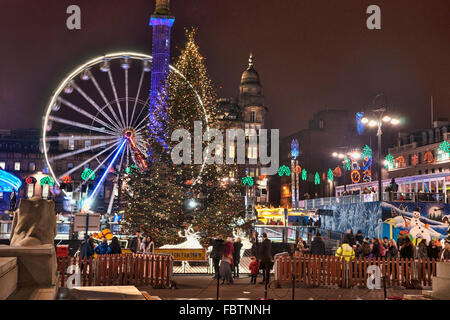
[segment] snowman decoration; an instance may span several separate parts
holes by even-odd
[[[425,240],[427,244],[431,241],[431,237],[430,232],[420,220],[420,212],[417,210],[413,212],[413,216],[410,221],[410,226],[411,228],[409,232],[411,236],[415,239],[420,239],[418,238]]]

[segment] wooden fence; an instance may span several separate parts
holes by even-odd
[[[294,271],[296,282],[312,286],[336,286],[345,287],[366,286],[368,277],[371,277],[367,273],[369,266],[374,265],[378,266],[382,276],[386,276],[386,286],[405,286],[411,283],[411,280],[417,280],[422,286],[431,286],[433,276],[436,276],[436,259],[419,260],[409,259],[380,259],[359,258],[348,262],[333,256],[324,256],[308,255],[298,256],[293,258],[288,255],[280,255],[275,258],[275,278],[279,286],[292,283],[292,271]]]
[[[80,286],[105,286],[122,285],[151,286],[157,288],[171,287],[173,272],[173,260],[172,256],[163,254],[118,254],[116,255],[101,255],[96,258],[66,257],[58,257],[58,270],[60,274],[60,287],[66,287],[67,281],[71,275],[77,271],[80,273]]]

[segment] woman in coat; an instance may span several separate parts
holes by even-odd
[[[147,236],[141,244],[140,253],[153,253],[154,249],[154,243],[152,240],[151,236]]]
[[[120,244],[117,237],[115,235],[112,239],[111,244],[109,246],[111,250],[110,249],[110,254],[121,254],[122,252],[120,245]]]
[[[231,238],[228,238],[226,242],[224,243],[222,251],[222,256],[220,264],[220,276],[222,279],[222,283],[223,285],[226,280],[228,284],[233,284],[232,272],[233,258],[234,247]]]
[[[396,259],[398,256],[398,249],[395,241],[393,240],[395,239],[390,239],[388,249],[386,253],[386,258],[389,259]]]

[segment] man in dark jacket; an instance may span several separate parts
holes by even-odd
[[[311,243],[310,248],[310,253],[313,255],[325,255],[325,243],[322,238],[320,234],[321,233],[317,233]]]
[[[216,279],[220,277],[219,272],[219,266],[222,255],[222,250],[224,242],[224,241],[220,235],[215,238],[216,239],[211,239],[210,242],[210,246],[212,246],[212,250],[210,256],[213,261],[214,269],[215,274],[213,278]]]
[[[94,248],[92,236],[89,236],[88,240],[87,241],[87,255],[85,251],[85,247],[86,248],[85,244],[85,240],[82,241],[80,247],[80,257],[83,259],[85,256],[88,260],[89,258],[89,257],[93,256],[94,252]]]
[[[139,251],[140,247],[140,246],[142,239],[139,232],[136,232],[136,236],[132,238],[130,243],[129,248],[133,253],[137,253]]]
[[[364,240],[364,236],[361,230],[358,230],[356,235],[355,237],[355,241],[360,244],[357,245],[362,245]]]
[[[234,249],[233,254],[233,264],[234,278],[239,278],[239,266],[240,262],[242,245],[241,238],[238,237],[234,243],[233,244]]]
[[[270,273],[272,266],[271,242],[267,237],[267,234],[265,232],[261,235],[263,240],[261,244],[259,249],[259,253],[261,268],[263,271],[263,281],[259,284],[269,283],[270,279]]]

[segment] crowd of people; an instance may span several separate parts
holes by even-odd
[[[220,236],[211,239],[210,244],[212,247],[210,257],[213,261],[214,269],[214,279],[222,280],[222,284],[233,284],[233,278],[239,278],[239,268],[242,246],[241,239],[237,238],[233,242],[233,238],[229,237],[225,240]],[[266,233],[262,233],[262,241],[260,242],[258,237],[258,233],[254,232],[252,239],[251,257],[251,261],[248,267],[251,273],[251,283],[256,285],[256,280],[261,270],[263,277],[261,283],[269,282],[270,278],[270,271],[273,267],[271,242],[267,237]]]
[[[94,239],[92,235],[88,235],[87,246],[85,240],[81,242],[79,250],[82,258],[86,257],[89,258],[95,254],[99,255],[110,254],[122,254],[122,249],[118,239],[115,235],[108,244],[107,238],[103,237],[100,243],[96,244]],[[142,237],[138,231],[130,240],[128,243],[128,248],[134,253],[154,253],[155,245],[151,236]]]
[[[355,236],[351,230],[347,230],[341,245],[337,250],[335,256],[343,258],[348,261],[354,258],[379,258],[394,259],[398,258],[407,259],[450,259],[450,243],[447,239],[443,249],[440,243],[436,238],[429,241],[425,239],[420,239],[415,246],[408,233],[400,233],[397,240],[387,238],[379,239],[375,237],[371,239],[364,237],[363,233],[359,230]]]

